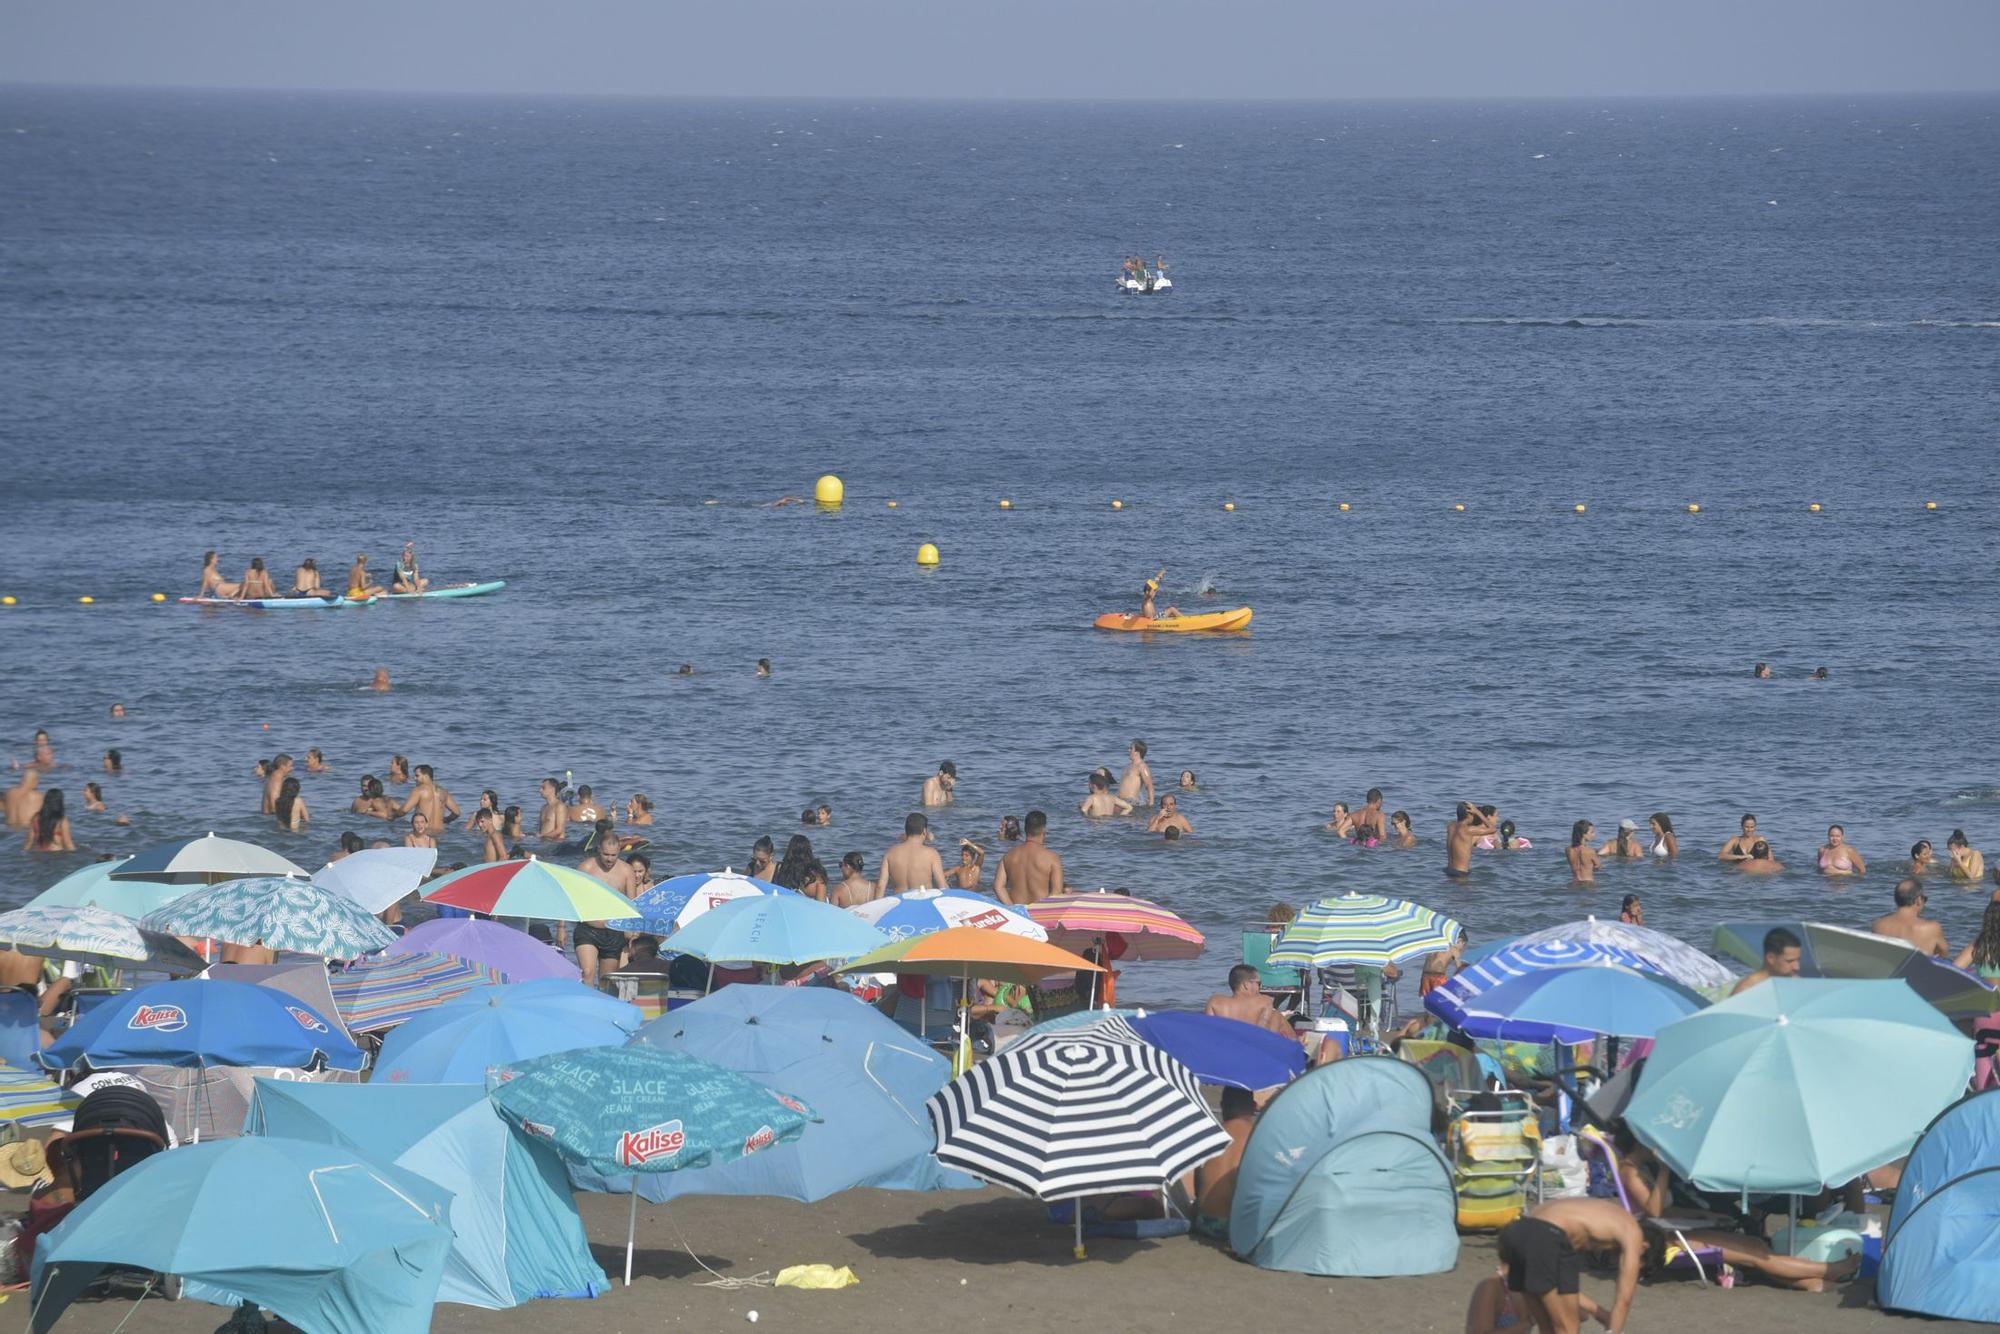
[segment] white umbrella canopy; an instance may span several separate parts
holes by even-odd
[[[313,882],[323,888],[344,894],[372,914],[379,914],[417,890],[437,863],[437,849],[391,847],[359,851],[328,864],[312,875]]]
[[[135,854],[109,876],[115,880],[147,880],[175,884],[208,884],[230,879],[254,876],[306,876],[306,871],[278,854],[251,843],[220,837],[211,832],[202,837],[172,840],[150,846]]]
[[[1699,990],[1733,986],[1739,974],[1700,950],[1662,931],[1619,921],[1603,921],[1593,916],[1511,938],[1501,946],[1565,943],[1607,945],[1629,950],[1654,965],[1659,972],[1683,985]]]

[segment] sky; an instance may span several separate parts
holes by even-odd
[[[886,98],[1396,98],[1732,95],[2000,90],[2000,3],[1995,0],[1234,0],[327,0],[53,0],[0,5],[0,82],[479,93]]]

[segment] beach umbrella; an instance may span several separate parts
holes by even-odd
[[[1305,1051],[1298,1040],[1236,1019],[1186,1012],[1141,1013],[1121,1021],[1142,1039],[1168,1053],[1194,1073],[1199,1083],[1240,1088],[1253,1091],[1287,1083],[1306,1069]]]
[[[607,922],[610,929],[666,935],[723,904],[754,895],[794,895],[798,892],[725,869],[718,873],[697,873],[671,877],[654,884],[634,899],[640,915]]]
[[[1027,906],[1028,915],[1048,930],[1051,941],[1071,947],[1087,946],[1094,940],[1113,933],[1124,939],[1126,956],[1135,959],[1191,959],[1200,956],[1204,947],[1203,935],[1170,910],[1146,900],[1101,890],[1091,893],[1056,893]]]
[[[26,907],[74,907],[93,906],[136,919],[190,892],[194,885],[152,880],[125,880],[113,878],[131,859],[122,858],[114,861],[92,863],[66,876],[27,902]]]
[[[632,901],[600,881],[576,869],[532,857],[473,866],[434,880],[422,893],[427,901],[464,908],[487,916],[584,922],[629,918],[636,912]]]
[[[1349,893],[1311,903],[1286,927],[1267,959],[1268,966],[1315,968],[1342,966],[1381,967],[1448,950],[1463,930],[1456,921],[1428,907],[1380,895]]]
[[[363,1053],[320,1013],[282,992],[262,986],[202,978],[159,983],[113,995],[84,1016],[36,1058],[48,1070],[77,1070],[140,1066],[257,1066],[359,1070],[366,1063]]]
[[[620,1045],[641,1023],[637,1009],[575,982],[520,984],[526,987],[562,987],[576,996],[554,991],[519,995],[513,987],[491,987],[443,1004],[389,1032],[375,1062],[370,1082],[403,1083],[485,1083],[489,1070],[550,1053],[586,1047]]]
[[[334,1024],[337,1031],[348,1037],[352,1036],[341,1018],[327,969],[322,960],[294,958],[284,962],[257,965],[224,963],[212,965],[203,976],[208,980],[241,982],[267,988],[301,1001],[308,1008]]]
[[[997,930],[1039,941],[1048,939],[1048,932],[1022,910],[975,891],[927,888],[907,891],[852,906],[847,910],[894,941],[957,927],[970,927]]]
[[[972,977],[1031,985],[1049,976],[1082,971],[1101,972],[1105,969],[1055,945],[1002,932],[973,927],[958,927],[892,942],[853,959],[837,971],[857,973],[889,972],[906,975]]]
[[[145,929],[128,916],[92,906],[77,907],[27,907],[0,913],[0,943],[25,953],[74,960],[82,963],[112,968],[139,966],[171,973],[199,974],[208,963],[171,935]]]
[[[1932,1118],[1963,1093],[1973,1062],[1972,1042],[1901,982],[1778,977],[1661,1029],[1625,1112],[1626,1125],[1678,1175],[1703,1190],[1811,1194],[1842,1184],[1907,1152]]]
[[[557,1052],[508,1067],[493,1080],[490,1098],[503,1117],[526,1133],[550,1143],[565,1161],[632,1193],[624,1282],[629,1286],[636,1229],[635,1175],[694,1169],[727,1163],[796,1139],[817,1115],[805,1102],[713,1064],[682,1053],[645,1046],[621,1046]]]
[[[1477,952],[1468,951],[1463,957],[1468,964],[1506,947],[1551,944],[1583,944],[1612,946],[1642,957],[1650,970],[1696,990],[1726,989],[1734,984],[1738,975],[1723,964],[1687,943],[1656,929],[1592,916],[1497,942]]]
[[[329,863],[313,874],[313,882],[321,887],[344,894],[359,904],[370,914],[379,914],[417,890],[436,864],[438,852],[433,848],[391,847],[361,850]]]
[[[256,876],[307,876],[305,871],[280,855],[248,842],[219,837],[211,832],[202,837],[172,840],[149,846],[132,856],[108,875],[117,880],[145,880],[188,885],[212,884],[224,880]]]
[[[369,1032],[390,1029],[470,991],[495,985],[501,978],[489,967],[455,956],[430,952],[379,954],[350,963],[330,978],[331,995],[349,1032]]]
[[[273,875],[234,879],[198,889],[141,919],[141,926],[154,931],[337,959],[351,959],[380,950],[396,941],[394,933],[345,894],[324,889],[303,877]]]
[[[846,959],[865,954],[887,942],[887,936],[850,913],[803,896],[768,896],[759,894],[727,902],[677,931],[670,942],[672,950],[714,962],[739,961],[776,965],[812,963],[832,959]]]
[[[1158,1188],[1226,1150],[1231,1142],[1202,1098],[1193,1072],[1162,1050],[1128,1033],[1122,1035],[1101,1025],[1019,1038],[944,1086],[928,1103],[939,1162],[1043,1200],[1076,1199],[1076,1258],[1083,1258],[1081,1196]]]
[[[1588,1041],[1596,1034],[1590,1029],[1531,1023],[1494,1014],[1477,1006],[1477,997],[1487,990],[1545,969],[1605,964],[1646,972],[1651,966],[1640,956],[1619,946],[1565,941],[1552,941],[1534,944],[1508,945],[1460,972],[1425,995],[1422,1004],[1431,1013],[1472,1037],[1541,1043],[1553,1041],[1574,1044]]]
[[[925,1102],[950,1078],[950,1062],[870,1006],[835,988],[733,985],[651,1021],[632,1036],[631,1044],[695,1056],[807,1101],[825,1123],[806,1140],[775,1146],[750,1157],[700,1171],[638,1178],[637,1193],[655,1203],[686,1195],[765,1195],[810,1202],[853,1187],[918,1191],[975,1188],[979,1183],[937,1164]]]
[[[289,1324],[304,1331],[368,1330],[376,1334],[421,1334],[429,1329],[453,1234],[446,1218],[451,1196],[421,1177],[381,1163],[341,1145],[249,1136],[157,1152],[107,1181],[38,1244],[32,1275],[31,1332],[44,1334],[85,1289],[112,1265],[183,1277],[190,1294],[234,1306],[239,1300],[270,1309]]]
[[[67,1125],[81,1101],[81,1095],[63,1089],[38,1072],[21,1071],[0,1064],[0,1121],[15,1123],[24,1129]]]
[[[578,967],[551,945],[505,923],[463,918],[439,918],[414,926],[382,952],[386,955],[435,953],[455,956],[492,969],[503,980],[516,982],[541,978],[580,979]]]
[[[1707,1007],[1708,1000],[1695,991],[1664,977],[1607,960],[1533,970],[1477,992],[1465,1004],[1467,1014],[1492,1023],[1492,1032],[1480,1034],[1505,1040],[1514,1036],[1516,1025],[1532,1025],[1536,1029],[1572,1030],[1618,1038],[1651,1038],[1663,1027]]]
[[[2000,993],[1991,982],[1922,951],[1900,939],[1825,923],[1793,921],[1758,921],[1721,924],[1714,929],[1714,948],[1753,966],[1762,967],[1763,939],[1772,928],[1784,927],[1801,941],[1800,976],[1855,979],[1900,979],[1941,1012],[1960,1018],[1984,1016],[2000,1007]]]

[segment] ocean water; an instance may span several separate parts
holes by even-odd
[[[1717,920],[1787,913],[1862,925],[1882,910],[1910,843],[1959,828],[2000,854],[1994,438],[2000,434],[2000,98],[1414,104],[966,105],[280,96],[0,88],[0,578],[0,752],[23,759],[36,726],[53,732],[71,805],[109,745],[126,759],[106,798],[131,826],[76,812],[78,841],[103,852],[206,829],[257,839],[315,867],[346,827],[345,800],[394,751],[431,765],[468,808],[484,786],[529,810],[545,773],[656,799],[655,857],[663,872],[740,865],[759,833],[784,841],[808,802],[836,809],[815,849],[878,858],[939,760],[957,761],[960,802],[936,819],[947,848],[1039,805],[1075,882],[1158,898],[1213,934],[1203,960],[1127,967],[1123,995],[1168,1002],[1220,985],[1242,920],[1351,886],[1447,908],[1481,939],[1646,901],[1650,922],[1702,944]],[[362,549],[382,568],[412,538],[434,580],[508,579],[499,597],[349,611],[207,611],[146,600],[193,591],[202,550],[339,571]],[[1192,767],[1194,840],[1168,847],[1135,821],[1083,822],[1084,775],[1139,735],[1161,780]],[[1594,892],[1569,888],[1560,852],[1577,817],[1601,829],[1667,810],[1687,854],[1676,864],[1608,867]],[[1161,565],[1182,608],[1256,607],[1247,636],[1141,638],[1090,629]],[[1439,836],[1455,800],[1493,801],[1537,846],[1446,882]],[[321,746],[335,770],[306,780],[312,830],[284,835],[257,814],[256,757]],[[1421,849],[1363,852],[1318,831],[1331,805],[1375,785],[1415,818]],[[1747,809],[1794,870],[1748,882],[1713,861]],[[0,903],[26,899],[83,859],[30,854],[0,849]],[[1831,820],[1870,858],[1865,880],[1833,884],[1805,869]],[[1169,258],[1173,294],[1120,298],[1111,275],[1135,251]],[[1931,906],[1956,946],[1976,925],[1986,895],[1938,884]],[[845,509],[765,508],[831,470],[847,481]],[[357,689],[381,665],[398,683],[386,697]]]

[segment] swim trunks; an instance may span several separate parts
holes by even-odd
[[[1447,877],[1457,879],[1469,879],[1472,872],[1468,869],[1458,869],[1447,866],[1445,873]]]
[[[573,938],[576,946],[594,946],[601,956],[614,956],[623,949],[625,942],[624,933],[586,923],[580,923],[576,926]]]
[[[1499,1257],[1507,1267],[1506,1287],[1511,1291],[1540,1296],[1552,1291],[1564,1295],[1574,1295],[1579,1291],[1580,1259],[1563,1229],[1541,1219],[1522,1217],[1507,1225],[1498,1235]]]

